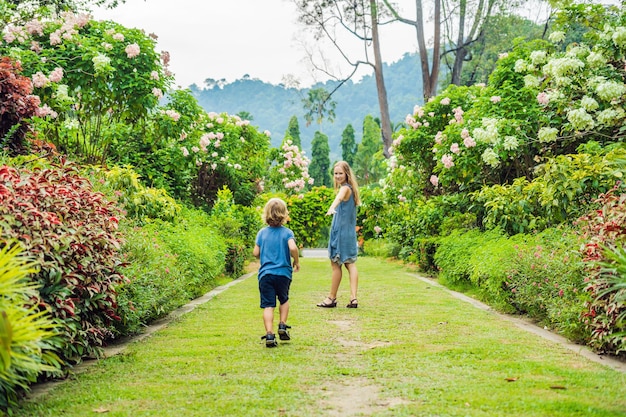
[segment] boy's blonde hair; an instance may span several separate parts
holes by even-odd
[[[351,186],[354,198],[355,205],[359,206],[361,202],[360,200],[357,180],[356,176],[348,163],[344,161],[338,161],[334,166],[334,168],[340,168],[346,175],[347,183]],[[336,190],[339,189],[342,184],[340,184],[335,181],[334,186]]]
[[[263,211],[263,221],[270,226],[276,227],[285,224],[289,219],[288,212],[286,204],[282,199],[278,198],[271,198],[266,204]]]

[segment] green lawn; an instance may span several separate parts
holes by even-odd
[[[28,402],[17,416],[144,416],[320,416],[626,416],[626,375],[591,361],[559,345],[525,331],[502,318],[451,296],[445,290],[418,279],[403,266],[364,256],[358,262],[360,277],[359,309],[346,309],[349,297],[347,273],[340,289],[338,309],[322,309],[315,306],[327,293],[331,271],[327,259],[304,258],[292,284],[290,321],[292,340],[268,350],[260,338],[264,334],[255,276],[235,285],[140,343],[133,343],[122,354],[99,362],[75,378]]]

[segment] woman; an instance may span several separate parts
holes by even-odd
[[[358,308],[357,292],[358,286],[358,273],[356,265],[358,250],[356,231],[356,219],[357,207],[360,203],[357,180],[354,173],[347,162],[341,160],[335,164],[333,173],[335,190],[337,190],[337,194],[326,215],[333,215],[330,233],[330,239],[328,248],[332,271],[331,288],[327,298],[316,306],[326,308],[334,308],[337,304],[337,292],[342,279],[342,265],[346,268],[349,274],[350,284],[350,303],[345,307],[350,308]]]

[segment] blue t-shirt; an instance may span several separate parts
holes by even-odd
[[[288,243],[288,239],[295,239],[294,234],[290,229],[284,226],[273,227],[268,226],[258,231],[255,242],[260,247],[260,268],[258,274],[259,281],[264,276],[269,274],[288,277],[290,280],[292,277],[292,273],[291,256]]]

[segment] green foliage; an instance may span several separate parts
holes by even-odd
[[[321,186],[332,187],[333,183],[330,175],[331,163],[330,165],[328,137],[321,132],[317,131],[312,143],[312,159],[309,168],[309,174],[314,180],[313,186]]]
[[[113,323],[120,318],[116,314],[116,288],[125,281],[120,272],[122,261],[119,254],[120,236],[118,230],[118,209],[101,194],[93,192],[87,179],[79,176],[76,169],[70,166],[43,169],[32,172],[26,169],[18,170],[3,165],[0,169],[2,203],[0,207],[0,224],[4,241],[12,239],[20,241],[26,253],[34,258],[40,271],[31,277],[39,288],[39,305],[48,310],[60,327],[60,334],[52,349],[63,359],[79,363],[84,356],[98,356],[100,346],[110,337]]]
[[[290,219],[287,225],[294,233],[296,242],[300,248],[307,247],[325,247],[328,243],[329,231],[332,218],[325,215],[334,198],[334,190],[326,187],[313,187],[311,191],[298,196],[291,196],[286,199]]]
[[[125,263],[123,273],[128,278],[128,282],[119,287],[118,309],[121,320],[115,323],[117,335],[126,335],[140,332],[144,325],[162,317],[191,300],[202,295],[215,286],[216,278],[224,272],[227,250],[226,241],[215,230],[213,220],[201,210],[184,208],[174,222],[156,220],[140,227],[125,224],[123,231],[125,240],[122,247]]]
[[[473,195],[474,200],[484,209],[483,225],[488,229],[498,227],[510,234],[523,233],[574,220],[591,204],[596,196],[608,190],[626,174],[626,149],[622,143],[604,150],[590,143],[584,148],[595,152],[559,156],[547,160],[545,164],[537,168],[536,175],[532,182],[524,178],[518,178],[510,185],[494,185],[490,187],[484,187]]]
[[[581,314],[585,308],[585,303],[590,297],[585,293],[584,268],[582,257],[579,251],[580,237],[571,230],[560,228],[550,228],[536,235],[524,235],[524,240],[515,242],[514,248],[509,248],[509,260],[505,289],[511,292],[508,296],[509,302],[519,313],[523,313],[536,320],[542,325],[550,327],[571,340],[582,343],[590,338],[581,319]]]
[[[19,244],[13,244],[5,241],[0,250],[0,411],[3,415],[19,404],[18,400],[44,372],[58,374],[62,364],[58,357],[50,348],[50,341],[55,335],[57,329],[46,309],[40,310],[37,304],[32,305],[32,300],[38,298],[37,285],[27,279],[29,275],[37,272],[37,264],[34,259],[25,256]]]
[[[224,239],[227,246],[227,250],[224,268],[224,272],[233,278],[237,278],[243,273],[245,261],[250,250],[254,245],[254,239],[258,230],[262,225],[255,209],[235,204],[232,192],[225,187],[218,192],[218,199],[211,212],[211,225],[214,230],[219,230]]]

